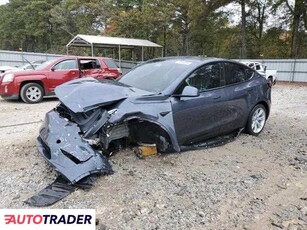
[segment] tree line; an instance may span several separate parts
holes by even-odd
[[[77,34],[99,35],[146,39],[164,46],[164,56],[183,55],[199,55],[232,58],[307,58],[307,0],[187,0],[53,0],[11,0],[6,4],[0,6],[0,49],[9,50],[19,50],[35,52],[65,53],[65,45]]]

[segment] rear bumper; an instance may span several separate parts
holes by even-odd
[[[58,112],[52,111],[46,114],[44,123],[40,130],[40,133],[36,143],[37,148],[42,155],[55,169],[55,170],[61,174],[72,183],[76,183],[81,179],[89,175],[96,173],[104,173],[109,174],[113,173],[112,168],[107,159],[102,154],[95,150],[84,140],[83,140],[79,134],[80,130],[77,124],[70,122],[59,116]]]

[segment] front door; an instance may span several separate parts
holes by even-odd
[[[221,85],[222,67],[220,63],[211,63],[203,66],[194,71],[182,84],[182,88],[186,85],[192,86],[200,90],[200,96],[196,97],[180,97],[182,98],[174,97],[172,100],[174,123],[178,141],[180,145],[184,145],[199,141],[205,138],[217,135],[220,132],[221,122],[226,115],[227,117],[227,112],[224,105],[225,95],[224,89]]]
[[[66,82],[80,77],[80,72],[78,68],[77,60],[75,59],[67,59],[69,60],[64,60],[54,65],[49,73],[48,78],[50,83],[51,89],[52,90],[54,90],[56,86],[57,86]]]

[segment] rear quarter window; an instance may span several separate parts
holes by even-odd
[[[118,67],[115,62],[111,59],[103,59],[103,61],[107,66],[109,68],[118,68]]]

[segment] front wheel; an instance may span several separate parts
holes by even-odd
[[[247,131],[250,135],[257,136],[261,133],[265,125],[267,116],[267,112],[264,106],[260,104],[259,104],[254,107],[249,116],[246,129],[247,129]]]
[[[43,94],[44,92],[42,86],[36,83],[27,83],[21,88],[20,95],[21,99],[26,103],[37,103],[41,102],[43,98]]]

